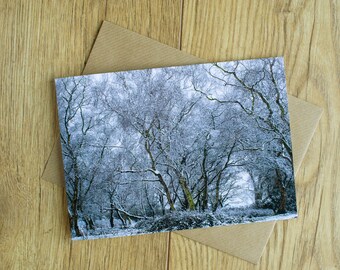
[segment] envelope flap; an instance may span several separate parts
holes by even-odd
[[[304,101],[295,97],[288,95],[288,102],[290,118],[290,122],[291,134],[293,149],[293,154],[294,170],[296,174],[300,167],[307,150],[315,131],[323,111],[322,109],[310,103]]]
[[[137,69],[153,68],[169,66],[174,66],[203,63],[207,61],[191,55],[172,47],[123,28],[108,22],[104,21],[91,52],[86,65],[83,71],[83,74],[103,73],[108,72],[123,71]]]

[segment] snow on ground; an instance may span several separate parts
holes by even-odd
[[[72,240],[87,240],[96,239],[109,238],[113,238],[125,236],[129,236],[143,234],[151,234],[144,231],[145,230],[130,228],[124,229],[120,229],[116,228],[118,229],[110,229],[111,233],[106,233],[100,234],[101,230],[100,229],[96,232],[99,234],[93,235],[86,235],[78,237],[73,237]]]
[[[222,221],[221,213],[217,213],[216,216],[211,213],[191,213],[185,212],[176,214],[177,219],[171,216],[167,219],[163,217],[156,218],[153,224],[149,221],[145,221],[146,223],[142,224],[141,228],[136,227],[124,228],[99,228],[93,231],[88,231],[85,236],[77,237],[73,237],[72,240],[85,240],[90,239],[113,238],[125,236],[129,236],[155,233],[188,229],[202,228],[226,226],[251,223],[256,222],[264,222],[284,220],[297,218],[297,213],[289,213],[277,215],[270,215],[269,209],[248,209],[238,210],[238,216],[235,208],[234,211],[229,211],[229,216]],[[261,211],[266,216],[260,216]],[[149,230],[143,227],[149,225]],[[207,215],[202,219],[202,215]]]

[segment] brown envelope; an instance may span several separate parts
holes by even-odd
[[[161,43],[125,29],[108,22],[104,22],[101,28],[86,65],[83,74],[88,74],[157,67],[181,65],[208,62]],[[186,237],[253,263],[258,262],[275,224],[275,222],[258,223],[238,225],[231,226],[199,229],[180,231],[176,233]],[[295,173],[297,172],[300,166],[316,128],[323,109],[289,95],[289,111],[290,115],[294,162]],[[61,146],[58,135],[42,176],[43,179],[57,184],[61,186],[64,186],[63,167],[61,153]],[[297,186],[300,179],[296,179]],[[226,59],[220,59],[221,62]]]

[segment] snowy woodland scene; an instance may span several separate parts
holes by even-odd
[[[297,216],[292,154],[285,75],[282,57],[262,59],[213,63],[100,74],[57,79],[56,83],[61,142],[72,239],[80,239],[125,236],[140,234],[292,218]]]

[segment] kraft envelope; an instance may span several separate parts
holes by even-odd
[[[104,22],[101,28],[86,65],[83,74],[88,74],[121,71],[127,70],[180,65],[203,63],[207,61],[193,56],[177,49],[171,47],[108,22]],[[262,255],[265,246],[274,227],[275,222],[264,222],[257,223],[199,229],[187,230],[175,232],[176,233],[211,247],[228,253],[232,255],[253,263],[257,263]],[[293,147],[294,165],[295,173],[298,171],[318,123],[322,113],[322,109],[292,96],[288,96],[292,141]],[[49,158],[46,164],[42,179],[55,183],[61,186],[64,186],[63,168],[59,135],[55,142]],[[300,179],[296,179],[297,187]],[[220,61],[225,61],[225,59],[220,59]]]

